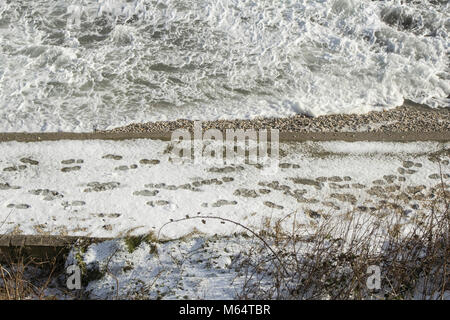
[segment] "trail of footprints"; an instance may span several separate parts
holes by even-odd
[[[82,159],[69,159],[67,160],[63,160],[62,159],[61,164],[66,166],[60,169],[63,172],[70,172],[82,170],[80,165],[84,163],[84,160]]]
[[[234,199],[218,199],[210,203],[201,203],[202,208],[218,208],[226,206],[236,206],[240,199],[245,199],[261,201],[264,206],[274,210],[283,210],[284,206],[280,203],[274,203],[263,198],[267,195],[276,192],[295,199],[298,203],[308,205],[320,204],[334,210],[341,210],[340,203],[357,204],[358,200],[352,190],[362,190],[372,197],[364,205],[358,204],[357,209],[363,212],[377,210],[377,202],[387,204],[394,198],[410,208],[403,211],[407,214],[413,210],[419,209],[422,205],[420,201],[427,199],[437,193],[441,187],[441,179],[447,181],[450,177],[450,173],[432,173],[427,177],[432,180],[436,180],[436,186],[427,189],[424,185],[412,186],[402,186],[402,182],[407,181],[407,176],[416,174],[422,166],[420,162],[404,161],[394,174],[385,175],[373,181],[369,186],[359,183],[349,176],[333,176],[329,177],[321,176],[314,179],[294,175],[284,179],[292,185],[284,184],[277,180],[267,181],[259,181],[255,189],[245,188],[236,188],[233,192]],[[162,189],[170,191],[183,190],[194,192],[201,192],[208,188],[212,188],[234,182],[236,178],[226,175],[246,170],[243,166],[208,167],[207,172],[225,175],[221,177],[200,180],[188,183],[174,185],[163,183],[149,183],[144,185],[145,189],[133,191],[132,196],[147,198],[157,196]],[[34,189],[27,191],[32,195],[40,197],[44,201],[62,200],[61,205],[64,209],[86,206],[86,202],[79,200],[63,200],[64,194],[56,190],[44,189]],[[103,182],[93,181],[85,184],[83,191],[87,193],[111,191],[120,187],[120,182],[116,181]],[[15,164],[2,168],[5,174],[25,171],[31,167],[39,165],[39,161],[29,157],[23,157]],[[150,167],[160,164],[160,160],[154,159],[140,159],[139,164],[121,165],[113,167],[113,171],[125,171],[132,170],[142,167]],[[81,170],[84,164],[84,159],[67,159],[61,161],[60,172],[69,173]],[[167,206],[171,204],[170,200],[160,199],[145,201],[147,206],[155,208]],[[121,213],[91,213],[92,217],[104,219],[113,219],[121,217]],[[6,208],[22,210],[32,208],[28,203],[7,203]],[[304,206],[304,212],[313,219],[319,219],[323,213]],[[294,170],[301,169],[301,165],[290,163],[280,163],[280,170]],[[329,193],[326,200],[308,195],[312,189]],[[15,190],[23,188],[3,181],[0,185],[0,190]],[[123,160],[122,155],[106,154],[101,158],[113,162]],[[103,228],[109,231],[114,227],[107,223]],[[442,165],[449,165],[449,160],[443,160]],[[261,166],[255,165],[260,170]],[[446,190],[450,185],[446,184]]]
[[[5,173],[12,173],[24,171],[32,166],[38,166],[40,162],[30,157],[24,157],[19,159],[19,163],[2,168]],[[98,182],[93,182],[87,183],[84,192],[99,192],[116,189],[120,186],[120,182],[111,181],[102,183]],[[60,192],[48,189],[34,189],[28,191],[31,195],[40,196],[43,201],[52,201],[58,199],[64,198],[64,195]],[[60,171],[64,173],[69,173],[79,171],[81,170],[84,163],[84,159],[65,159],[60,162],[61,166]],[[76,200],[71,201],[62,201],[61,204],[64,208],[80,207],[86,205],[86,201]],[[19,203],[9,203],[5,206],[11,209],[30,209],[32,205]],[[161,160],[153,159],[141,159],[139,163],[144,166],[150,166],[159,164]],[[4,183],[0,183],[0,191],[5,190],[12,190],[23,188],[6,182]],[[114,170],[124,171],[138,168],[138,164],[131,164],[130,166],[122,165],[115,167]],[[106,160],[114,160],[116,161],[124,159],[121,155],[107,154],[101,157]],[[156,195],[158,191],[149,192],[144,190],[135,192],[136,195]],[[165,205],[167,201],[160,200],[147,203],[152,206],[158,206]]]
[[[30,166],[36,166],[40,163],[38,161],[33,159],[29,157],[25,157],[18,160],[22,164],[15,164],[11,166],[3,168],[3,171],[6,172],[10,172],[21,171],[25,170]]]

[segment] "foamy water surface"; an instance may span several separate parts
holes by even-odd
[[[290,0],[134,0],[104,0],[50,1],[0,0],[0,131],[87,131],[111,128],[134,122],[178,119],[183,118],[204,120],[265,117],[284,117],[299,113],[318,115],[337,113],[365,112],[398,106],[406,99],[436,107],[450,107],[449,39],[450,19],[449,1]]]

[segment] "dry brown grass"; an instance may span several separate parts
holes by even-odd
[[[305,226],[296,224],[295,213],[275,221],[265,220],[259,228],[250,228],[238,222],[218,217],[200,216],[182,219],[168,223],[175,223],[193,219],[217,219],[242,227],[253,239],[245,243],[239,258],[234,260],[232,267],[244,276],[244,282],[237,299],[449,299],[444,295],[450,293],[450,283],[448,279],[450,255],[449,238],[450,221],[448,197],[444,181],[429,200],[428,205],[406,223],[400,205],[392,206],[392,203],[381,202],[375,212],[364,213],[356,209],[341,216],[325,215],[318,221],[314,221],[315,231],[305,233]],[[369,266],[378,266],[381,272],[381,286],[379,290],[370,290],[367,285]],[[289,228],[285,227],[288,219],[290,224]]]
[[[4,252],[0,251],[0,300],[19,300],[34,299],[38,300],[55,299],[56,297],[49,293],[47,289],[57,283],[56,278],[61,273],[64,263],[61,263],[61,258],[57,256],[42,258],[38,258],[34,257],[21,248],[16,248]]]
[[[393,206],[382,202],[375,212],[361,212],[356,209],[342,216],[324,215],[313,223],[313,230],[297,223],[295,213],[274,221],[265,219],[259,228],[252,228],[231,220],[218,217],[198,216],[177,220],[168,224],[194,219],[217,219],[240,226],[246,234],[241,253],[234,259],[231,267],[238,272],[242,280],[236,298],[241,299],[445,299],[450,290],[449,273],[450,252],[449,239],[450,223],[449,204],[446,184],[441,179],[441,187],[436,190],[427,207],[405,224],[401,205]],[[49,286],[54,283],[64,264],[56,258],[37,260],[20,251],[0,255],[0,299],[44,299],[53,298],[48,293]],[[368,266],[378,266],[381,271],[381,289],[371,291],[367,285]],[[132,248],[140,244],[130,242]]]
[[[245,281],[238,298],[243,299],[447,299],[445,292],[450,293],[450,283],[448,279],[450,257],[449,236],[449,205],[444,182],[438,196],[431,201],[426,214],[421,215],[406,225],[401,223],[402,217],[396,213],[388,215],[384,214],[389,208],[378,208],[380,214],[373,214],[373,220],[357,212],[347,214],[347,219],[326,219],[317,225],[316,231],[306,235],[301,231],[305,228],[292,223],[291,231],[281,227],[283,219],[265,223],[260,234],[264,235],[265,243],[257,242],[252,249],[246,251],[235,267],[244,271]],[[368,266],[378,266],[381,271],[381,289],[376,291],[369,290],[366,284]],[[270,244],[270,251],[265,244]]]

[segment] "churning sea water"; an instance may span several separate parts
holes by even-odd
[[[449,55],[450,10],[448,1],[290,0],[81,0],[74,1],[46,0],[0,0],[0,131],[87,131],[112,128],[129,123],[186,118],[204,120],[267,117],[284,117],[299,113],[305,113],[313,116],[336,113],[360,113],[403,105],[404,98],[434,107],[448,107],[450,90]]]

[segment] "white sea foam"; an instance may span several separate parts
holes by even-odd
[[[205,120],[233,118],[282,117],[300,113],[319,115],[337,113],[365,112],[398,106],[406,99],[436,107],[449,106],[450,82],[448,51],[450,24],[449,1],[386,1],[324,0],[320,1],[234,0],[144,0],[10,1],[1,0],[0,5],[0,131],[90,131],[94,128],[104,129],[139,121],[172,120],[182,118]]]

